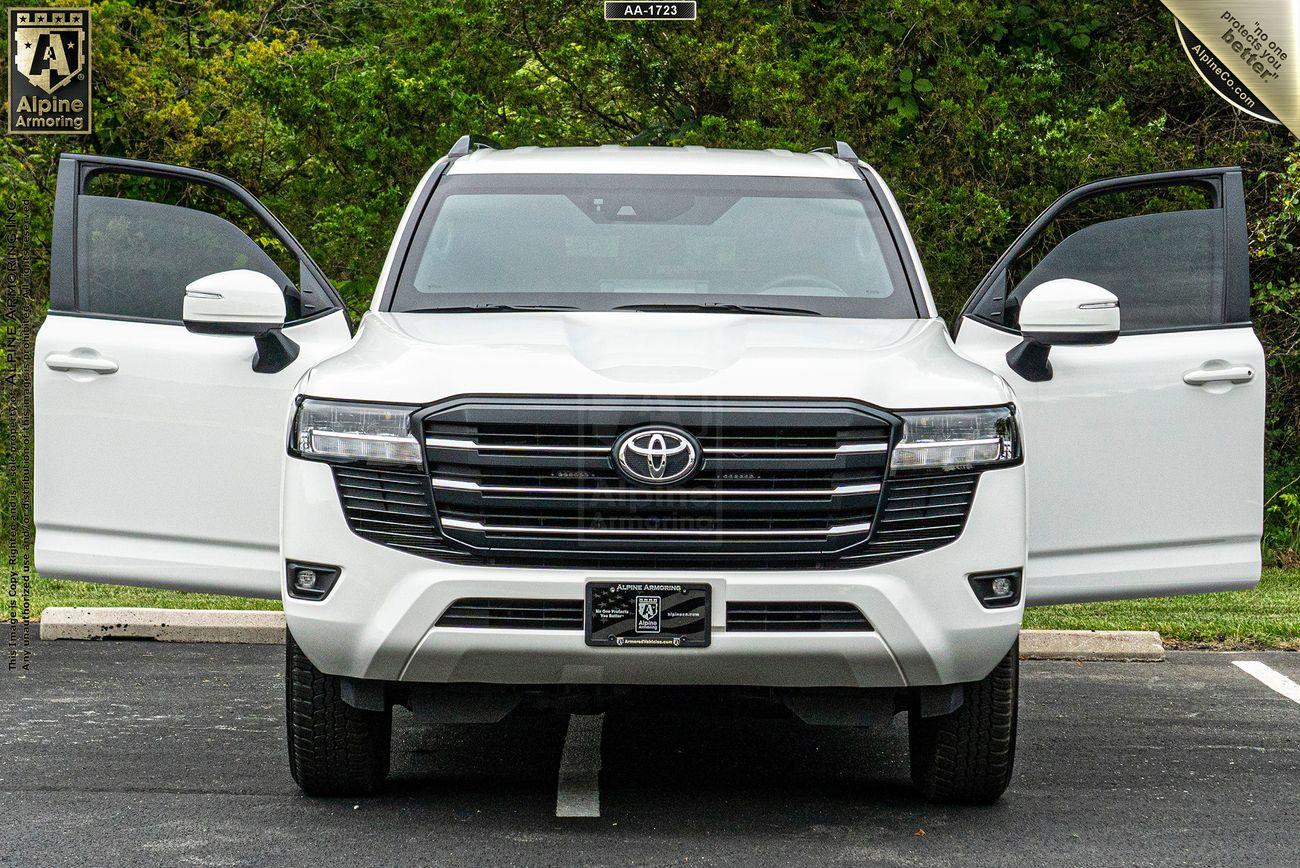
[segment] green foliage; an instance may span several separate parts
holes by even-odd
[[[78,150],[201,166],[236,178],[264,200],[304,242],[358,311],[364,308],[408,195],[424,171],[464,132],[485,133],[506,146],[613,143],[811,149],[844,138],[891,183],[910,222],[939,305],[949,316],[1022,226],[1062,191],[1096,177],[1177,167],[1240,163],[1247,173],[1256,321],[1269,353],[1269,494],[1300,474],[1300,321],[1295,302],[1300,290],[1300,146],[1288,131],[1240,116],[1204,86],[1181,53],[1170,15],[1157,0],[786,0],[782,3],[709,0],[696,23],[603,22],[599,3],[574,0],[289,0],[103,0],[93,6],[96,132],[92,137],[7,137],[0,153],[0,200],[17,199],[35,223],[38,288],[43,281],[57,152]],[[1270,541],[1295,540],[1300,516],[1281,508],[1270,513]]]
[[[913,71],[909,68],[904,68],[898,74],[897,82],[894,89],[897,94],[890,98],[886,107],[894,111],[901,117],[909,120],[917,118],[920,112],[919,94],[929,93],[934,88],[928,79],[915,77]]]
[[[1030,608],[1025,611],[1025,629],[1154,630],[1160,633],[1166,645],[1178,648],[1211,648],[1226,650],[1276,648],[1300,651],[1300,573],[1293,570],[1265,569],[1259,585],[1250,591],[1187,595],[1175,597],[1072,604]]]

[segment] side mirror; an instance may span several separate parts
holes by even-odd
[[[1076,279],[1062,278],[1045,282],[1032,289],[1021,302],[1019,312],[1019,326],[1024,340],[1006,354],[1008,365],[1024,379],[1034,382],[1051,380],[1052,371],[1048,356],[1052,345],[1099,345],[1113,343],[1120,334],[1121,320],[1118,298],[1100,286]]]
[[[257,349],[253,362],[253,370],[262,373],[273,373],[282,370],[298,356],[299,346],[282,333],[286,312],[283,291],[271,277],[245,268],[206,275],[186,286],[183,304],[183,319],[186,329],[199,334],[220,335],[254,336]]]

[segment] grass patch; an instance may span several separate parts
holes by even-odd
[[[1250,591],[1204,594],[1175,597],[1037,607],[1026,610],[1025,627],[1035,629],[1156,630],[1168,646],[1185,648],[1246,649],[1281,648],[1300,651],[1300,570],[1266,569],[1258,587]]]
[[[1057,629],[1156,630],[1170,647],[1240,648],[1245,649],[1279,648],[1300,650],[1300,570],[1265,570],[1260,586],[1250,591],[1099,603],[1083,603],[1027,609],[1024,626],[1035,629]],[[280,610],[279,600],[256,599],[36,578],[32,590],[32,614],[35,619],[47,606],[114,606],[168,608]]]
[[[200,609],[249,609],[278,610],[283,607],[278,599],[259,599],[210,594],[182,592],[129,586],[49,579],[38,577],[33,579],[31,601],[33,619],[37,619],[44,608],[53,606],[177,608]]]

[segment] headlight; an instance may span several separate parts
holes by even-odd
[[[411,433],[410,415],[415,408],[397,405],[366,404],[312,399],[304,399],[299,404],[292,433],[291,450],[298,457],[322,460],[420,464],[422,459],[421,445]]]
[[[934,469],[949,469],[1015,463],[1021,459],[1019,429],[1013,406],[898,414],[904,419],[903,436],[892,451],[891,470]]]

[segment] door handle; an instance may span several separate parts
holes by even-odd
[[[1244,365],[1219,368],[1203,368],[1191,371],[1184,375],[1183,380],[1187,385],[1200,386],[1212,383],[1223,382],[1242,384],[1251,382],[1255,375],[1253,368]]]
[[[87,371],[105,375],[114,373],[118,371],[118,364],[112,360],[97,356],[86,356],[64,353],[51,353],[45,357],[46,366],[55,371]]]

